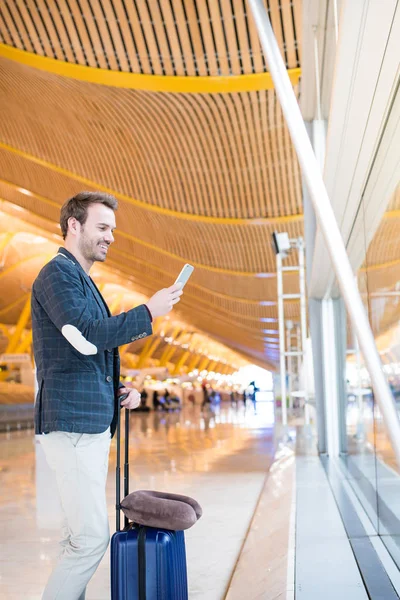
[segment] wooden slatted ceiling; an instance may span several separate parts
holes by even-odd
[[[200,223],[178,219],[165,215],[151,214],[144,208],[122,202],[119,210],[120,230],[116,235],[119,250],[145,257],[153,256],[160,265],[174,264],[172,271],[176,270],[175,265],[184,259],[196,263],[197,268],[211,267],[210,272],[216,269],[215,276],[222,274],[218,269],[226,270],[226,275],[274,273],[275,269],[275,261],[271,245],[271,235],[274,230],[286,230],[293,238],[302,234],[302,222],[298,221],[281,224],[251,225],[231,225]],[[67,178],[8,151],[0,148],[0,155],[4,180],[17,183],[21,188],[25,188],[47,198],[55,199],[55,190],[61,189],[60,199],[52,214],[57,215],[63,200],[83,188],[73,180],[69,188]],[[37,206],[43,202],[31,198],[30,202]],[[49,209],[49,204],[45,203],[44,211]],[[155,245],[160,251],[152,250]],[[295,261],[294,256],[287,264]],[[234,291],[228,290],[235,296]]]
[[[153,0],[149,2],[142,0],[87,0],[83,2],[76,0],[45,1],[3,0],[0,11],[0,40],[9,45],[47,57],[90,67],[138,73],[165,75],[196,75],[200,76],[257,73],[266,71],[266,61],[260,46],[256,29],[245,0]],[[266,0],[265,3],[287,68],[297,68],[300,64],[301,0]]]
[[[62,202],[83,189],[106,188],[120,199],[116,243],[110,251],[109,264],[123,274],[134,277],[146,295],[171,282],[184,262],[192,262],[197,268],[176,314],[257,361],[277,361],[278,355],[273,338],[265,343],[265,328],[277,330],[275,259],[270,242],[273,230],[287,231],[292,238],[302,235],[301,182],[296,158],[274,90],[231,94],[188,94],[154,93],[106,87],[72,80],[0,59],[0,76],[4,92],[0,97],[0,197],[28,210],[30,220],[41,222],[53,233]],[[242,0],[160,0],[153,2],[110,0],[59,0],[54,3],[5,0],[0,8],[0,41],[43,56],[96,68],[166,75],[224,75],[266,72],[266,67],[253,23]],[[300,29],[301,1],[269,0],[265,1],[288,69],[300,66],[297,33]],[[297,292],[296,275],[286,274],[285,292]],[[287,318],[299,319],[298,301],[287,304]],[[271,219],[252,224],[251,219]]]
[[[219,299],[243,306],[247,310],[257,307],[261,301],[276,301],[276,280],[272,271],[270,277],[265,277],[232,276],[229,271],[223,274],[212,272],[206,266],[197,268],[193,280],[193,284],[196,289],[196,293],[214,294],[214,301],[218,304]],[[145,274],[147,270],[156,278],[163,276],[170,279],[179,268],[182,263],[182,259],[164,256],[156,249],[152,249],[133,242],[128,239],[118,236],[116,231],[116,242],[110,250],[110,258],[126,266],[127,269],[135,269]],[[0,182],[0,196],[13,202],[43,217],[51,217],[55,222],[58,218],[59,206],[50,206],[7,185]],[[210,243],[214,251],[225,248],[223,237],[219,239],[217,226],[213,226],[216,232],[211,238]],[[296,293],[296,274],[287,274],[285,290],[289,293]],[[118,220],[122,227],[125,222],[119,210]],[[170,231],[173,223],[169,222],[163,230]],[[266,250],[272,254],[272,250],[269,244],[264,244]],[[264,233],[266,240],[271,236],[267,229]],[[190,238],[184,251],[189,250]],[[236,247],[232,246],[228,250],[233,253]],[[244,241],[249,245],[252,239],[248,238]],[[201,229],[196,236],[201,238],[202,234]],[[158,241],[156,236],[154,242]]]
[[[282,216],[301,213],[301,186],[298,166],[274,91],[223,95],[161,94],[96,86],[41,73],[2,59],[0,75],[7,91],[0,105],[2,112],[1,139],[89,180],[103,185],[149,204],[176,211],[207,216],[249,218]],[[66,129],[68,138],[56,133]],[[36,118],[43,113],[47,115],[47,120]]]
[[[183,305],[185,309],[184,315],[193,320],[193,313],[202,317],[196,320],[197,325],[214,334],[223,329],[228,329],[232,338],[231,345],[235,346],[239,341],[258,352],[262,350],[262,344],[253,337],[262,331],[263,324],[262,319],[276,317],[276,306],[262,307],[245,302],[235,303],[235,297],[239,291],[236,287],[238,281],[242,281],[241,288],[244,298],[251,299],[256,289],[256,298],[265,299],[276,293],[276,279],[252,279],[249,284],[248,277],[235,277],[224,275],[222,281],[219,273],[207,273],[206,269],[196,269],[196,275],[193,280],[201,279],[200,284],[204,288],[201,292],[188,286]],[[117,241],[115,253],[112,249],[109,258],[116,261],[112,264],[130,274],[134,274],[142,287],[150,294],[161,285],[168,285],[180,266],[178,258],[172,262],[167,258],[159,255],[157,251],[152,252],[135,243],[124,252],[119,250],[120,240]],[[35,198],[19,193],[19,204],[31,209],[34,201],[36,213],[49,216],[49,208],[54,216],[55,221],[58,217],[58,208],[52,208],[47,204],[36,202]],[[218,255],[219,236],[218,231],[210,243]],[[294,305],[287,316],[293,318],[298,314],[298,306]],[[52,183],[44,173],[36,178],[42,182]],[[171,274],[160,278],[160,265]],[[220,300],[217,290],[222,288],[227,299]],[[21,166],[17,164],[14,172],[21,173]],[[199,230],[199,234],[204,244],[204,236]],[[32,174],[32,169],[28,167],[27,172]],[[214,325],[217,320],[219,329]],[[159,241],[157,235],[153,241]],[[154,268],[150,265],[154,260]]]

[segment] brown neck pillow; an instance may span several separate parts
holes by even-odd
[[[202,509],[195,499],[185,496],[163,492],[141,490],[130,493],[121,503],[121,508],[126,516],[135,523],[155,528],[179,531],[188,529],[193,526],[202,515]]]

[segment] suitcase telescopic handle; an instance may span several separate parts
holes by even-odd
[[[118,409],[117,426],[117,448],[116,471],[116,530],[121,531],[121,525],[120,521],[121,513],[121,465],[120,461],[121,447],[121,414],[122,410],[119,405]],[[125,427],[124,462],[124,498],[129,494],[129,413],[130,413],[129,409],[125,409]],[[128,518],[125,515],[124,522],[124,527],[127,527],[129,522]],[[125,398],[121,395],[118,399],[119,404]]]

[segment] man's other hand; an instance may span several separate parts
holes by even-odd
[[[128,393],[128,396],[120,403],[121,407],[129,409],[136,409],[140,405],[140,401],[141,397],[139,392],[135,389],[125,388],[125,387],[119,389],[118,395],[120,396]]]
[[[164,316],[170,312],[174,305],[180,301],[180,297],[182,294],[182,283],[177,283],[168,288],[165,288],[157,292],[150,299],[147,303],[147,306],[150,311],[153,318],[154,319],[161,316]]]

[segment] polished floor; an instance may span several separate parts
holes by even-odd
[[[272,478],[266,478],[277,446],[273,404],[266,402],[257,404],[257,412],[252,406],[231,407],[225,403],[213,411],[201,412],[199,407],[185,407],[181,412],[169,413],[132,414],[130,439],[131,489],[154,489],[186,494],[195,497],[203,507],[203,517],[186,535],[190,600],[218,600],[228,598],[244,598],[246,584],[259,575],[259,569],[250,557],[264,543],[255,534],[244,544],[250,525],[253,532],[259,531],[258,514],[263,507],[277,516],[280,504],[285,506],[285,515],[281,524],[278,518],[271,520],[268,531],[279,545],[279,553],[272,551],[270,542],[264,538],[266,555],[278,557],[275,564],[286,584],[286,564],[291,496],[286,493],[292,480],[290,453],[281,456]],[[0,528],[1,548],[0,571],[0,597],[5,600],[39,600],[57,553],[59,512],[53,480],[31,429],[0,434]],[[109,577],[109,557],[107,553],[88,588],[87,600],[105,600],[110,598]],[[107,491],[111,533],[115,527],[115,439],[111,451]],[[253,598],[287,598],[278,590],[267,592],[265,575],[257,584],[265,591]]]

